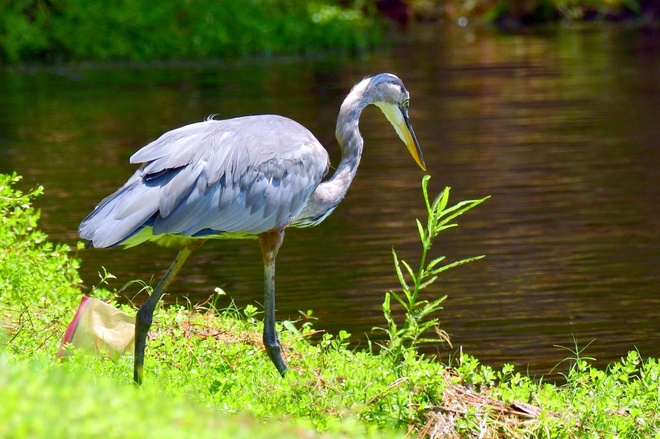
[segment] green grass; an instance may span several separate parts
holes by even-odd
[[[173,392],[171,388],[162,389],[154,385],[143,388],[118,383],[116,377],[108,377],[103,372],[109,373],[107,365],[90,358],[74,358],[63,364],[54,364],[43,357],[27,362],[13,362],[0,355],[0,368],[3,372],[0,378],[0,415],[4,421],[0,425],[0,438],[143,438],[148,437],[171,438],[191,437],[202,438],[255,438],[328,437],[329,434],[318,433],[309,422],[303,419],[280,420],[278,411],[271,417],[257,417],[246,414],[236,414],[203,404],[182,392]],[[348,419],[340,425],[333,426],[332,437],[363,438],[383,436],[374,429],[365,428],[357,421]],[[386,433],[384,437],[401,437]]]
[[[660,438],[660,365],[657,359],[643,359],[634,351],[604,370],[592,367],[579,346],[570,348],[565,385],[556,385],[527,377],[508,365],[499,370],[480,364],[476,358],[461,353],[450,365],[419,355],[414,347],[428,337],[415,331],[436,326],[437,316],[427,315],[410,324],[407,316],[394,327],[384,318],[387,328],[407,342],[387,345],[378,352],[349,349],[350,333],[324,334],[312,327],[310,319],[280,324],[283,352],[292,370],[282,380],[262,349],[259,308],[217,310],[212,307],[163,307],[156,313],[147,350],[144,385],[138,388],[132,384],[132,358],[129,354],[116,361],[77,353],[61,362],[54,357],[67,323],[74,314],[80,295],[77,262],[58,246],[51,244],[37,228],[38,213],[29,206],[31,197],[40,193],[20,194],[12,188],[18,177],[0,176],[0,278],[4,283],[0,295],[0,395],[0,437],[233,437],[405,437],[455,437]],[[421,271],[404,269],[400,276],[408,286],[422,285],[430,279],[417,273],[432,274],[437,258],[429,257],[430,264],[421,264]],[[430,213],[447,211],[448,190],[426,206]],[[413,297],[412,312],[429,304]],[[95,295],[110,297],[112,293],[97,289]],[[395,293],[405,302],[407,295],[404,290]],[[420,226],[420,238],[429,237]],[[124,304],[126,312],[136,312]]]

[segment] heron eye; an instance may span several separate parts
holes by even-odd
[[[403,102],[402,107],[408,108],[409,106],[409,99],[408,99]]]

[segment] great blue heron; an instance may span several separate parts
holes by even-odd
[[[139,384],[142,380],[145,346],[155,307],[190,253],[207,239],[259,237],[264,262],[264,346],[271,360],[282,376],[288,368],[281,354],[279,339],[275,327],[275,261],[287,226],[306,227],[317,225],[330,214],[344,197],[356,173],[363,149],[363,142],[358,125],[360,114],[367,105],[374,104],[382,110],[419,166],[425,171],[424,160],[408,116],[409,93],[400,79],[388,72],[363,80],[354,86],[341,106],[336,124],[336,136],[343,154],[334,175],[322,182],[330,164],[328,154],[311,132],[293,120],[275,115],[248,116],[225,120],[206,120],[169,131],[134,154],[129,162],[142,165],[120,189],[103,200],[79,226],[79,235],[94,247],[133,246],[151,240],[161,245],[181,247],[179,253],[163,278],[138,311],[136,318],[134,370],[134,381]]]

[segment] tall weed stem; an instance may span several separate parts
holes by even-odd
[[[427,263],[430,251],[434,241],[442,231],[457,226],[456,218],[489,198],[485,198],[460,202],[454,206],[448,207],[450,188],[446,187],[431,203],[428,193],[428,182],[431,176],[425,175],[422,181],[422,190],[427,212],[426,226],[418,218],[416,221],[422,249],[419,267],[415,270],[392,249],[395,270],[401,287],[400,291],[390,291],[386,293],[383,305],[383,313],[387,323],[387,328],[373,328],[385,332],[389,339],[384,350],[396,359],[401,359],[408,350],[415,350],[421,343],[438,342],[438,338],[430,338],[424,334],[433,329],[440,338],[449,341],[448,335],[439,329],[439,319],[431,316],[441,309],[447,295],[431,300],[420,300],[420,292],[434,283],[438,278],[439,274],[451,268],[483,258],[485,256],[480,256],[463,259],[442,266],[445,256],[437,257]],[[404,320],[400,329],[392,313],[391,302],[393,297],[404,309]]]

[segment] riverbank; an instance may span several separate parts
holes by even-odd
[[[102,288],[85,289],[77,275],[78,261],[69,257],[69,248],[51,243],[38,228],[38,214],[30,203],[42,191],[41,187],[25,195],[12,189],[18,178],[0,175],[0,298],[3,304],[0,319],[0,364],[4,372],[0,378],[0,416],[5,421],[0,428],[0,437],[143,437],[147,434],[162,437],[179,437],[194,433],[196,437],[404,437],[436,438],[471,437],[658,437],[660,418],[660,364],[655,358],[643,359],[634,351],[605,370],[594,369],[581,354],[583,346],[568,347],[566,360],[570,365],[565,384],[560,386],[529,378],[507,364],[498,371],[463,353],[446,364],[406,348],[399,355],[389,355],[392,349],[354,351],[348,348],[349,333],[328,334],[313,326],[313,315],[308,314],[296,322],[282,322],[279,329],[291,372],[282,380],[262,350],[260,313],[257,307],[217,309],[207,303],[195,307],[162,307],[155,317],[145,366],[146,382],[140,389],[132,385],[132,359],[129,354],[116,360],[77,353],[61,362],[54,358],[66,326],[74,314],[82,292],[109,301],[115,294]],[[121,305],[123,310],[134,315],[133,306]]]
[[[456,360],[454,368],[429,359],[409,358],[397,365],[389,363],[382,356],[346,350],[338,338],[327,336],[322,344],[310,345],[303,336],[284,331],[283,342],[293,370],[283,379],[279,377],[260,347],[259,323],[242,318],[201,314],[172,307],[159,313],[147,361],[148,379],[140,389],[131,384],[131,356],[126,356],[115,362],[105,358],[77,355],[60,363],[54,360],[55,343],[44,342],[48,335],[61,335],[60,329],[42,327],[32,346],[21,345],[22,353],[16,353],[17,344],[11,341],[2,354],[1,415],[5,421],[0,429],[1,437],[107,437],[136,438],[156,434],[160,437],[180,437],[195,433],[195,437],[401,437],[436,438],[480,437],[658,437],[658,385],[660,366],[653,358],[643,361],[633,353],[604,372],[591,368],[585,360],[576,361],[563,387],[536,382],[508,368],[496,372],[466,355]]]
[[[72,61],[143,61],[166,60],[233,59],[256,55],[306,53],[327,49],[354,51],[375,45],[382,38],[381,30],[372,19],[355,7],[343,7],[329,1],[304,2],[300,1],[288,1],[284,2],[231,0],[220,2],[201,0],[153,4],[146,0],[136,0],[128,2],[66,0],[62,2],[10,2],[0,7],[0,62],[9,64],[35,61],[49,63]]]
[[[411,22],[447,21],[463,26],[475,23],[490,24],[507,31],[530,29],[536,25],[562,21],[632,21],[644,26],[656,26],[660,17],[658,2],[647,0],[580,1],[544,0],[495,1],[491,0],[466,1],[393,0],[374,2],[348,2],[321,0],[312,2],[298,1],[226,0],[222,2],[199,0],[154,5],[146,0],[135,0],[128,2],[67,0],[55,2],[7,2],[0,6],[0,65],[33,62],[55,64],[66,62],[231,60],[253,56],[318,53],[325,50],[342,51],[352,53],[382,45],[384,40],[398,34],[395,29],[404,30]]]

